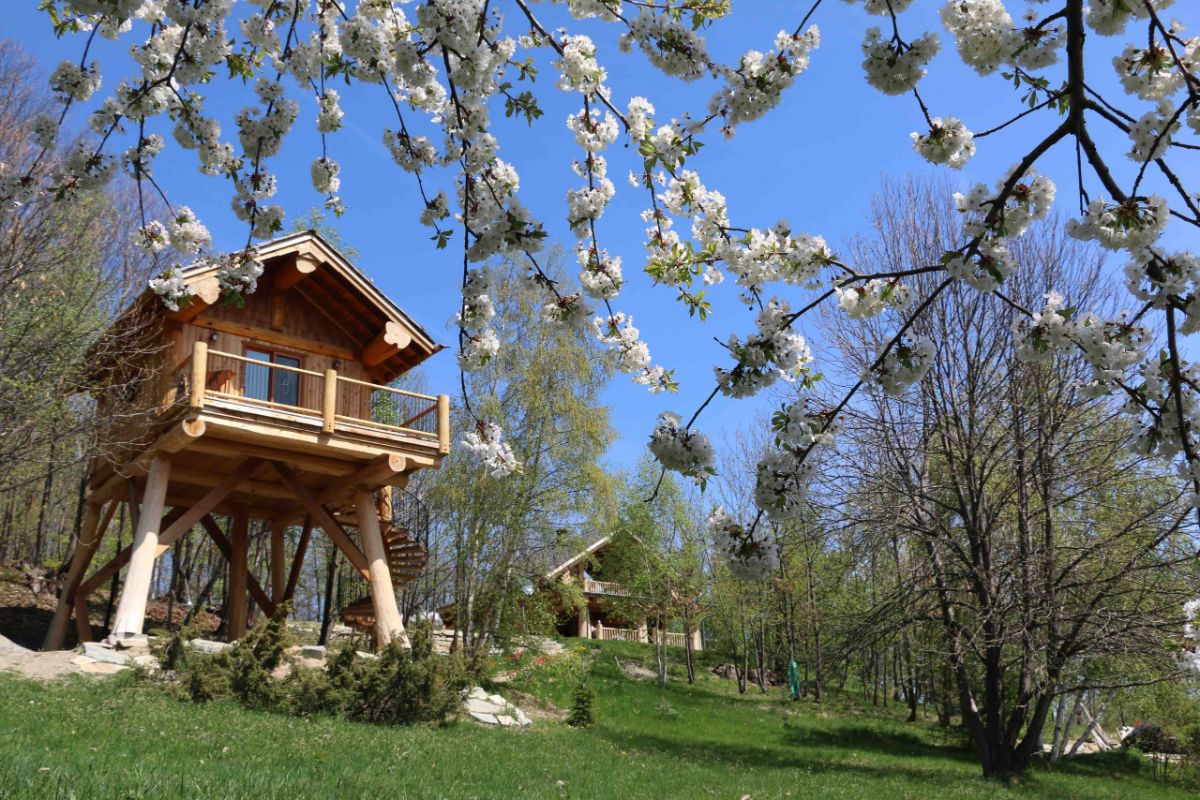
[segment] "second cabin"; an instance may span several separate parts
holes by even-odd
[[[141,344],[134,353],[96,351],[92,366],[108,385],[97,399],[101,417],[117,420],[106,439],[119,443],[91,466],[82,532],[45,646],[61,647],[72,612],[82,641],[91,637],[86,598],[116,572],[128,568],[111,637],[141,634],[154,560],[198,525],[212,537],[229,561],[229,638],[245,632],[247,594],[267,613],[291,597],[311,531],[322,529],[369,583],[369,595],[343,612],[343,620],[371,630],[379,642],[405,636],[393,593],[394,583],[415,577],[425,556],[404,525],[393,524],[392,488],[403,488],[414,469],[437,467],[450,448],[449,397],[397,389],[395,380],[443,348],[319,235],[310,231],[279,238],[257,249],[264,268],[257,291],[237,303],[221,302],[216,267],[200,266],[182,273],[192,299],[173,312],[148,290],[118,320],[113,330],[137,326]],[[117,503],[128,503],[137,525],[133,544],[85,579]],[[266,520],[273,532],[269,592],[246,573],[247,526],[252,519]],[[299,548],[285,554],[283,531],[289,526],[304,526]],[[213,515],[229,518],[223,531]]]

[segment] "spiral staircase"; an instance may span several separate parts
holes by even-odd
[[[393,492],[392,503],[392,525],[383,534],[388,566],[394,590],[399,591],[420,576],[428,559],[427,548],[429,520],[427,510],[419,497],[408,491]],[[342,608],[339,614],[342,624],[358,632],[373,633],[376,620],[369,584],[363,579],[361,596],[352,603]]]

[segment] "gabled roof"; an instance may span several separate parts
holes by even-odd
[[[608,535],[603,537],[557,567],[545,574],[544,579],[548,581],[556,580],[560,576],[568,570],[602,549],[612,541],[612,536]]]
[[[258,291],[295,291],[331,318],[360,345],[363,360],[381,382],[387,382],[444,348],[432,339],[425,330],[403,311],[364,274],[315,231],[310,230],[287,235],[257,246],[257,258],[265,265]],[[191,321],[219,300],[218,266],[205,263],[185,269],[181,276],[193,294],[192,302],[174,313],[161,306],[156,295],[148,288],[130,309],[159,309],[164,316],[180,321]]]

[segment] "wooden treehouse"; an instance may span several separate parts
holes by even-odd
[[[115,324],[142,326],[149,345],[130,358],[100,359],[94,366],[116,389],[97,398],[102,416],[114,409],[118,393],[126,411],[108,414],[123,421],[108,438],[123,444],[91,466],[81,533],[44,646],[60,649],[73,614],[81,641],[91,639],[86,599],[127,566],[110,639],[141,635],[155,560],[197,525],[212,538],[228,562],[227,638],[237,640],[245,633],[250,598],[268,615],[293,596],[314,527],[323,531],[370,585],[367,597],[342,611],[343,622],[373,632],[376,643],[407,639],[395,597],[396,585],[418,576],[426,552],[404,527],[391,524],[391,487],[404,487],[413,470],[438,467],[450,444],[448,399],[396,389],[389,384],[442,348],[315,232],[282,237],[258,248],[264,267],[258,290],[241,305],[220,302],[215,268],[194,267],[183,274],[193,300],[172,313],[148,290]],[[93,572],[88,571],[119,503],[128,503],[135,534],[132,544]],[[248,569],[249,523],[266,519],[271,531],[269,586],[262,587]],[[293,558],[286,557],[284,532],[290,525],[304,526]],[[229,520],[223,531],[216,515]]]

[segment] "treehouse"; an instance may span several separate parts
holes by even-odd
[[[141,635],[155,561],[197,525],[213,539],[228,563],[227,636],[234,641],[245,633],[250,598],[268,615],[293,596],[313,529],[322,531],[367,581],[366,597],[341,612],[344,623],[372,632],[377,643],[406,639],[395,597],[396,584],[416,577],[425,562],[424,548],[392,513],[391,491],[404,488],[414,470],[437,467],[450,448],[448,396],[432,396],[395,388],[396,380],[442,348],[316,232],[304,232],[277,239],[258,248],[264,271],[257,290],[241,304],[221,302],[215,267],[193,267],[182,275],[193,297],[174,312],[149,290],[115,322],[114,331],[138,326],[141,345],[132,353],[100,346],[92,359],[106,389],[96,398],[101,418],[115,420],[105,440],[121,444],[91,464],[82,529],[44,646],[61,648],[73,613],[80,640],[91,639],[86,598],[127,568],[110,639]],[[119,503],[128,503],[135,534],[132,544],[89,575],[88,571]],[[247,568],[250,521],[264,520],[271,531],[269,585],[263,588]],[[303,526],[292,556],[287,558],[284,533],[288,526]]]

